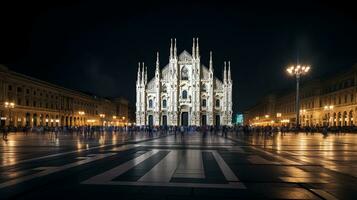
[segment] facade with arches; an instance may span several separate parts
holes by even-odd
[[[108,99],[80,92],[62,87],[37,79],[9,70],[6,66],[0,65],[0,106],[1,126],[9,125],[17,127],[21,127],[28,126],[32,127],[37,126],[47,126],[51,127],[60,126],[106,125],[104,126],[116,125],[122,125],[129,122],[129,113],[128,108],[129,102],[122,98]],[[12,102],[15,108],[6,108],[6,102]]]
[[[187,126],[191,125],[195,126],[208,125],[231,125],[232,117],[232,84],[230,62],[224,62],[223,82],[214,76],[214,70],[212,57],[212,53],[210,53],[209,67],[204,66],[201,62],[198,39],[193,39],[192,54],[184,50],[181,54],[177,55],[176,39],[171,41],[169,63],[160,70],[159,54],[157,53],[155,76],[151,80],[147,81],[147,67],[139,63],[136,86],[136,124],[140,126],[145,125],[157,126],[161,125],[176,126],[182,125]]]
[[[300,96],[300,126],[337,126],[356,126],[357,100],[357,63],[353,67],[340,73],[334,74],[334,76],[321,79],[312,80],[305,82],[301,85]],[[295,103],[295,91],[293,90],[276,92],[267,96],[254,106],[247,110],[244,116],[245,124],[264,125],[295,125],[296,116]]]

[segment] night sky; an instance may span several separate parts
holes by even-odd
[[[12,70],[69,88],[89,92],[107,97],[123,96],[129,99],[135,106],[135,85],[138,61],[148,64],[149,80],[154,75],[156,51],[160,52],[161,68],[168,63],[169,47],[170,38],[177,37],[178,53],[185,49],[191,52],[193,37],[199,37],[202,63],[208,66],[209,50],[213,51],[215,72],[218,77],[222,77],[223,60],[230,60],[232,68],[234,108],[235,113],[243,111],[255,103],[263,96],[272,90],[293,87],[293,79],[285,73],[285,66],[298,62],[312,65],[312,71],[305,80],[319,77],[349,68],[357,61],[357,16],[353,5],[341,2],[337,4],[327,3],[312,3],[308,1],[292,1],[261,3],[241,4],[225,3],[221,1],[211,3],[183,1],[168,1],[164,2],[152,1],[145,3],[137,1],[124,2],[120,1],[111,2],[101,1],[72,1],[68,2],[55,0],[50,2],[20,3],[1,6],[0,61]]]

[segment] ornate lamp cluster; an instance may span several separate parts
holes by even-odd
[[[294,66],[295,65],[291,66],[286,69],[289,74],[292,75],[302,75],[308,73],[310,69],[310,66],[306,66],[308,65],[304,66],[298,65]]]

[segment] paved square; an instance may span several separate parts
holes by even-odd
[[[227,138],[212,134],[204,136],[200,133],[189,133],[184,136],[166,135],[149,137],[144,133],[109,133],[95,134],[91,136],[79,134],[62,134],[57,137],[51,134],[27,134],[18,133],[9,135],[9,140],[1,142],[0,199],[14,198],[19,199],[85,199],[111,198],[122,199],[357,199],[357,135],[351,134],[330,135],[324,138],[321,134],[310,135],[289,133],[291,134],[269,136],[256,134],[248,135],[230,133]]]

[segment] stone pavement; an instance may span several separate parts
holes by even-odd
[[[156,135],[149,137],[144,133],[129,134],[125,133],[109,133],[95,134],[91,136],[79,134],[61,134],[57,137],[52,134],[29,134],[17,133],[9,135],[9,139],[0,143],[1,166],[0,171],[0,199],[114,199],[278,199],[357,199],[357,135],[351,134],[331,135],[324,137],[320,134],[311,135],[290,133],[283,135],[270,136],[255,134],[248,136],[242,134],[230,133],[227,138],[217,135],[196,133],[162,136]]]

